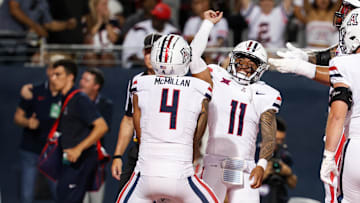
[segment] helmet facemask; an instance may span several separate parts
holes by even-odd
[[[339,31],[339,45],[343,53],[348,54],[352,54],[357,51],[357,50],[360,46],[360,9],[358,8],[359,9],[354,9],[345,19]]]
[[[352,5],[348,3],[344,2],[343,3],[340,7],[338,11],[334,13],[333,21],[333,25],[337,27],[338,28],[340,28],[342,24],[342,22],[349,12],[350,13],[353,9],[357,8]]]
[[[228,67],[228,72],[233,75],[236,80],[237,81],[241,84],[248,85],[246,84],[251,84],[257,82],[261,77],[263,73],[267,70],[269,66],[264,62],[255,56],[249,53],[236,51],[232,51],[230,55],[230,63]],[[250,59],[251,60],[246,60],[246,59]]]

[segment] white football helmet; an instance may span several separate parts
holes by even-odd
[[[259,42],[251,40],[247,40],[249,41],[242,42],[237,45],[229,55],[230,59],[230,63],[227,69],[229,73],[233,75],[236,80],[241,84],[249,84],[257,82],[261,77],[264,72],[270,67],[267,63],[267,55],[266,51],[262,45]],[[237,68],[236,59],[239,58],[245,58],[243,57],[251,59],[257,66],[257,68],[250,76],[246,76],[244,73],[238,72],[237,73]]]
[[[151,53],[151,63],[156,75],[167,76],[181,76],[186,75],[189,69],[189,64],[191,61],[191,48],[185,40],[179,35],[169,34],[170,35],[165,35],[158,39],[153,45]]]
[[[340,43],[339,43],[341,50],[342,48],[343,53],[350,54],[354,53],[360,46],[360,8],[359,8],[352,10],[346,17],[341,26],[339,32],[340,30],[339,39]]]

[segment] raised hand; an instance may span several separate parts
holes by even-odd
[[[210,21],[214,24],[218,23],[221,19],[223,16],[223,12],[210,10],[208,10],[204,12],[204,19],[206,19]]]

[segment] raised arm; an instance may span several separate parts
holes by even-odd
[[[336,56],[337,45],[324,50],[313,52],[306,52],[300,49],[295,47],[289,43],[286,44],[288,50],[283,52],[279,51],[276,53],[283,58],[279,59],[270,58],[269,63],[274,66],[276,70],[282,73],[294,73],[298,75],[301,75],[325,85],[330,86],[329,67],[328,67],[330,59]]]
[[[201,79],[211,84],[212,86],[212,82],[209,70],[207,69],[207,65],[203,60],[201,57],[206,47],[208,40],[209,35],[211,30],[214,25],[215,24],[220,21],[223,15],[223,13],[217,11],[217,12],[210,10],[204,12],[204,20],[199,30],[192,41],[190,45],[192,49],[192,61],[190,64],[190,69],[193,76],[194,77]]]

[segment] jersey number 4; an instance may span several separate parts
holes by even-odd
[[[234,130],[235,117],[237,108],[239,102],[234,100],[232,100],[231,105],[231,109],[229,123],[229,127],[228,132],[229,134],[233,134]],[[243,127],[244,123],[244,118],[246,110],[247,104],[243,103],[240,103],[239,107],[240,107],[239,121],[237,133],[238,136],[242,136]]]
[[[169,89],[165,88],[161,90],[163,91],[162,92],[161,100],[160,111],[162,113],[170,113],[170,129],[176,129],[177,117],[177,113],[179,100],[180,90],[173,90],[172,101],[172,105],[167,105]]]

